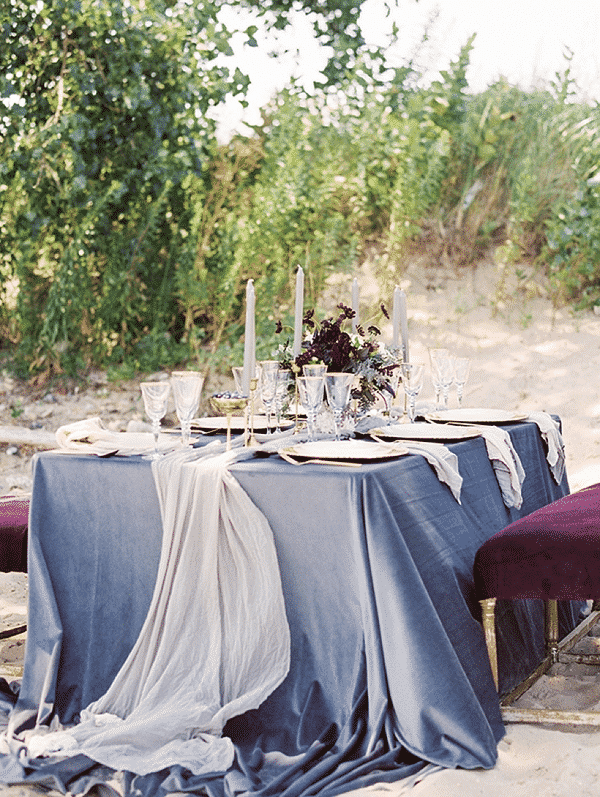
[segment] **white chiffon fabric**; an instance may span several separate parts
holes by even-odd
[[[82,713],[81,722],[71,729],[31,736],[27,741],[29,755],[80,752],[113,769],[145,774],[178,764],[197,774],[225,771],[233,764],[232,742],[221,734],[227,719],[258,707],[282,681],[289,670],[290,640],[274,543],[268,522],[227,469],[234,459],[246,456],[245,451],[221,453],[222,447],[212,445],[201,454],[193,450],[174,453],[152,465],[160,501],[164,530],[159,571],[151,606],[137,642],[108,691]]]

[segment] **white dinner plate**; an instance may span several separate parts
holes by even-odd
[[[386,439],[449,442],[472,438],[480,436],[480,432],[467,426],[460,426],[448,424],[437,424],[417,422],[412,424],[397,424],[369,430],[370,434]]]
[[[405,447],[397,445],[366,440],[352,440],[326,440],[301,443],[285,448],[284,452],[293,457],[340,460],[354,460],[363,461],[394,458],[410,453]]]
[[[485,424],[497,425],[522,421],[528,419],[526,414],[518,413],[496,409],[478,408],[462,408],[451,410],[432,413],[426,415],[427,420],[444,423],[462,423]]]
[[[192,420],[192,431],[207,433],[227,432],[227,416],[216,416],[214,417],[205,417]],[[244,430],[244,416],[231,416],[231,433],[242,433]],[[267,420],[265,415],[254,415],[254,432],[267,432]],[[292,420],[282,420],[280,427],[285,428],[289,428],[294,425]],[[273,419],[272,425],[274,429],[275,422]]]

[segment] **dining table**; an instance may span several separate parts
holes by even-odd
[[[525,472],[520,508],[506,506],[482,436],[447,443],[457,460],[462,483],[459,501],[423,456],[413,454],[363,461],[350,468],[331,464],[293,464],[265,451],[232,464],[229,470],[272,528],[290,636],[290,669],[284,680],[257,708],[230,719],[223,732],[232,740],[236,757],[229,770],[195,777],[183,766],[143,775],[111,772],[84,755],[29,758],[16,746],[0,756],[0,783],[30,782],[83,794],[95,783],[122,784],[114,793],[145,795],[192,792],[214,795],[334,795],[374,783],[416,777],[428,767],[493,768],[497,759],[497,745],[505,733],[487,654],[471,569],[479,545],[511,522],[568,493],[567,475],[557,481],[548,464],[546,445],[535,422],[521,421],[504,425]],[[140,456],[100,456],[48,451],[34,455],[29,531],[28,636],[21,684],[3,689],[4,720],[14,740],[34,727],[76,724],[82,710],[108,689],[136,641],[148,612],[158,571],[163,528],[151,463]],[[541,603],[532,600],[500,603],[497,609],[500,691],[505,694],[530,673],[544,656]],[[578,619],[580,603],[561,604],[562,630],[569,631]]]

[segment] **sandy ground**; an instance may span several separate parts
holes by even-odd
[[[555,310],[534,278],[512,283],[490,262],[473,271],[432,275],[418,267],[403,276],[400,284],[407,291],[412,360],[428,362],[428,347],[443,346],[472,359],[471,372],[465,393],[464,406],[499,408],[521,411],[547,410],[562,418],[569,479],[572,491],[600,481],[600,317],[589,311],[578,313],[565,309]],[[597,795],[600,785],[600,733],[573,728],[569,731],[509,724],[507,735],[499,746],[499,764],[491,771],[447,771],[430,775],[410,790],[413,797],[500,796],[549,797]],[[0,381],[0,424],[15,424],[54,431],[63,423],[98,414],[111,427],[123,430],[130,421],[144,421],[137,382],[111,386],[102,374],[96,374],[87,388],[77,392],[28,395],[7,377]],[[600,702],[600,678],[589,668],[575,668],[574,690],[568,687],[560,665],[540,686],[540,699],[550,707],[556,699],[564,706],[592,707]],[[33,448],[0,444],[0,494],[27,491],[31,487],[30,464]],[[19,623],[25,615],[27,579],[25,574],[0,574],[0,627]],[[10,680],[20,676],[24,642],[18,639],[0,645],[0,674]],[[361,299],[365,304],[377,298],[378,288],[365,271],[361,279]],[[402,784],[388,784],[356,793],[392,797],[401,793]],[[432,386],[428,379],[421,398],[432,399]],[[1,791],[28,792],[16,786]]]

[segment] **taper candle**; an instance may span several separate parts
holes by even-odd
[[[255,292],[252,278],[247,282],[246,293],[246,307],[245,330],[244,353],[244,360],[242,384],[242,390],[244,395],[249,395],[250,391],[250,381],[255,375],[256,366],[255,351]]]
[[[295,303],[295,315],[294,330],[293,353],[295,359],[301,352],[302,338],[303,307],[304,297],[304,273],[302,267],[298,267],[296,278]]]

